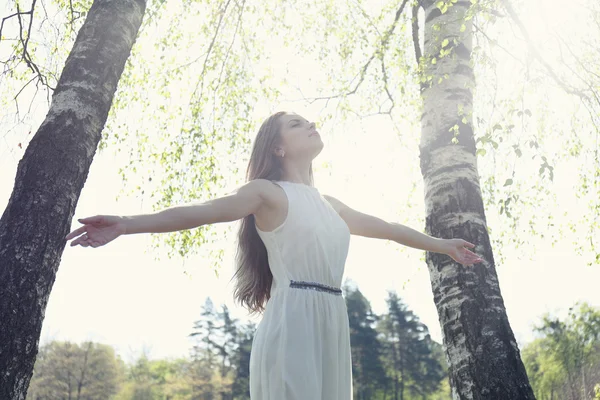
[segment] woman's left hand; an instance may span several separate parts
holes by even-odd
[[[459,263],[465,265],[470,265],[484,261],[476,254],[466,248],[474,248],[475,245],[462,239],[446,239],[445,254],[449,255],[453,259]]]

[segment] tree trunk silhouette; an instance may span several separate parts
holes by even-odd
[[[471,1],[459,1],[453,4],[449,1],[422,0],[420,4],[425,10],[424,82],[421,87],[423,103],[420,155],[421,170],[424,181],[426,214],[426,232],[432,236],[444,238],[461,238],[477,244],[476,250],[486,261],[471,267],[461,266],[445,255],[432,253],[426,255],[434,297],[442,329],[446,355],[449,362],[449,377],[454,399],[517,400],[534,399],[513,333],[508,321],[498,282],[481,195],[472,120],[472,89],[475,85],[474,74],[471,62],[472,36],[472,20],[466,17]],[[440,50],[451,52],[441,58]]]
[[[46,117],[28,146],[18,166],[13,191],[0,221],[0,343],[0,397],[4,400],[25,399],[38,349],[39,338],[47,303],[66,242],[65,237],[69,231],[73,214],[86,179],[120,78],[141,24],[146,5],[144,0],[96,0],[90,8],[85,22],[79,32],[52,97],[51,105]]]

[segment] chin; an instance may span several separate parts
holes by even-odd
[[[315,158],[320,154],[324,147],[324,146],[322,143],[320,146],[315,149],[315,152],[313,158]]]

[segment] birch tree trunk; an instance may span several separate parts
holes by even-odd
[[[39,338],[47,303],[66,242],[65,237],[69,231],[73,215],[104,127],[117,85],[141,24],[145,8],[145,0],[96,0],[90,9],[66,63],[54,93],[48,114],[28,146],[17,170],[14,188],[0,223],[0,398],[4,400],[25,399],[38,349]]]
[[[437,1],[427,0],[420,3],[425,11],[424,82],[422,86],[423,111],[420,150],[421,171],[424,179],[426,214],[426,232],[432,236],[446,238],[463,238],[478,245],[475,250],[486,261],[471,267],[461,266],[445,255],[430,252],[426,255],[434,297],[442,329],[453,399],[522,400],[535,398],[529,383],[512,330],[509,324],[500,290],[487,228],[478,175],[475,143],[472,125],[472,90],[475,85],[473,68],[471,64],[472,34],[472,22],[467,16],[471,1]]]

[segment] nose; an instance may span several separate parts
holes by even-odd
[[[309,125],[309,129],[315,129],[315,125],[316,126],[314,122],[311,122]]]

